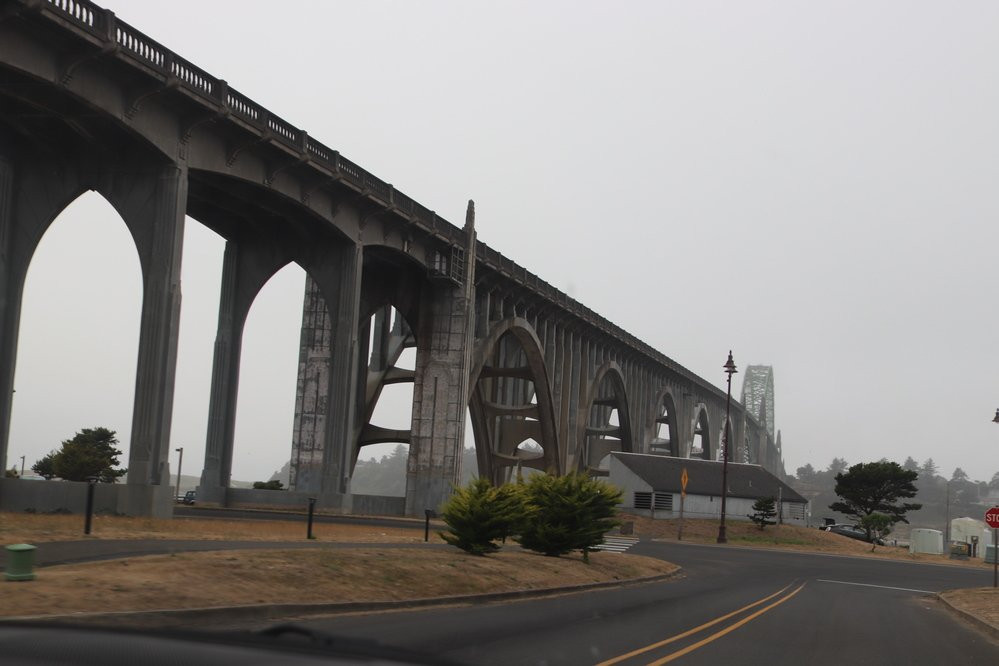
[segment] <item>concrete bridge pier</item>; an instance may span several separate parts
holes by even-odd
[[[450,269],[462,276],[459,285],[445,280],[435,282],[427,291],[420,309],[429,316],[420,317],[420,330],[416,332],[417,346],[410,447],[407,468],[405,514],[413,516],[420,515],[427,509],[436,511],[460,481],[466,407],[468,403],[468,386],[474,331],[474,290],[475,256],[474,206],[470,200],[465,225],[466,243],[462,270]]]
[[[128,463],[127,484],[119,496],[119,512],[132,515],[172,516],[173,494],[168,460],[179,330],[181,298],[180,272],[187,197],[187,169],[182,165],[170,164],[157,169],[128,169],[110,174],[106,191],[131,231],[139,253],[143,276],[143,291],[132,427]]]
[[[117,489],[116,511],[129,515],[170,516],[173,508],[168,459],[180,308],[180,264],[187,197],[187,170],[182,164],[132,164],[127,162],[53,161],[37,157],[29,146],[0,157],[0,393],[0,463],[6,463],[21,301],[28,266],[42,236],[61,211],[87,189],[96,190],[113,205],[129,229],[138,252],[142,274],[143,292],[136,377],[126,485]]]

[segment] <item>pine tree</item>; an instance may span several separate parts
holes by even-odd
[[[756,500],[752,508],[753,514],[747,515],[752,521],[758,525],[760,530],[763,530],[766,525],[774,525],[776,521],[770,520],[777,515],[774,497],[761,497]]]
[[[526,503],[532,509],[518,539],[522,546],[548,556],[558,556],[577,549],[582,550],[584,561],[588,561],[588,551],[603,542],[604,534],[620,523],[616,519],[616,507],[621,501],[621,492],[606,482],[592,479],[581,472],[559,477],[546,474],[538,474],[531,477],[523,486]]]
[[[500,549],[496,542],[512,535],[529,510],[525,508],[521,493],[510,483],[495,488],[488,480],[479,478],[472,481],[466,486],[458,488],[443,507],[441,517],[448,526],[448,531],[438,533],[448,543],[472,554],[483,555]]]

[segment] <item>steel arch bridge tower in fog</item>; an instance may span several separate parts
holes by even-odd
[[[272,275],[293,261],[307,272],[291,470],[292,492],[268,495],[296,505],[313,496],[326,509],[415,515],[441,504],[460,475],[466,411],[472,424],[479,475],[502,481],[519,465],[560,473],[576,470],[605,475],[607,455],[614,450],[718,459],[727,394],[475,238],[473,206],[461,227],[455,226],[375,175],[88,0],[0,0],[0,396],[0,465],[5,465],[22,294],[27,269],[40,239],[55,217],[85,190],[97,191],[116,208],[134,240],[142,271],[143,296],[127,484],[105,490],[114,510],[127,514],[170,515],[173,501],[168,458],[177,349],[184,223],[188,215],[226,240],[200,501],[232,506],[262,501],[253,491],[230,488],[239,364],[244,323],[255,296]],[[742,404],[732,408],[733,458],[757,462],[782,477],[779,435],[774,436],[772,371],[750,365]],[[362,447],[385,442],[409,444],[405,499],[355,496],[349,484]],[[407,383],[414,387],[410,430],[386,429],[371,420],[385,387]],[[0,502],[12,509],[23,499],[12,480],[0,480]],[[405,350],[415,350],[415,369],[401,369],[397,363]]]

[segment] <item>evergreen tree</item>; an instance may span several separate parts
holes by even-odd
[[[584,561],[588,561],[588,551],[603,542],[604,534],[619,523],[616,519],[616,507],[621,501],[621,492],[606,482],[595,480],[582,473],[575,473],[560,477],[544,474],[533,475],[522,487],[527,504],[533,509],[518,539],[522,546],[549,556],[558,556],[577,549],[582,550]]]
[[[890,533],[893,522],[889,516],[878,512],[876,512],[863,516],[860,520],[860,527],[865,530],[872,545],[871,551],[873,552],[878,542]]]
[[[467,485],[456,489],[444,506],[441,515],[449,530],[438,534],[449,544],[476,555],[484,555],[501,548],[496,542],[511,536],[529,511],[525,506],[522,496],[517,487],[511,484],[495,487],[486,479],[475,479]]]
[[[848,465],[847,461],[845,459],[834,457],[830,463],[828,467],[829,472],[834,475],[839,474],[843,472],[847,469]]]
[[[835,492],[842,499],[830,505],[831,509],[856,518],[862,522],[864,517],[874,513],[882,513],[888,516],[891,524],[898,522],[908,522],[904,516],[907,511],[920,509],[922,504],[908,503],[897,504],[898,499],[907,499],[916,496],[917,489],[914,483],[918,477],[918,472],[905,470],[895,462],[874,462],[852,465],[846,473],[837,474]],[[871,530],[867,529],[868,540],[873,539]]]
[[[114,447],[119,443],[115,431],[100,427],[86,428],[75,434],[72,439],[64,441],[60,450],[49,454],[36,462],[32,469],[49,478],[56,476],[67,481],[85,481],[95,476],[99,482],[112,483],[128,470],[117,468],[119,456],[122,452]]]
[[[805,483],[811,483],[815,478],[816,472],[810,463],[796,469],[796,478]]]
[[[758,498],[754,503],[752,509],[754,513],[746,516],[758,525],[761,532],[766,525],[774,525],[775,521],[771,520],[777,515],[774,496],[765,498]]]
[[[909,471],[919,471],[919,463],[909,455],[906,459],[902,466],[905,469]]]
[[[937,475],[938,469],[932,458],[928,458],[924,463],[920,471],[920,474],[925,477],[933,477]]]
[[[32,467],[32,470],[47,480],[50,480],[56,476],[55,469],[55,452],[51,452],[37,461]]]

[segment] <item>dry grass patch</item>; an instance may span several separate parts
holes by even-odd
[[[58,515],[15,513],[0,513],[0,542],[7,544],[20,542],[35,543],[92,538],[99,539],[193,539],[216,540],[290,541],[304,539],[306,532],[305,518],[285,520],[209,519],[185,518],[161,519],[99,515],[93,517],[92,534],[87,538],[83,533],[84,517],[80,515]],[[327,523],[315,522],[312,533],[320,540],[348,542],[421,542],[423,535],[420,530],[394,527]]]
[[[326,603],[395,600],[543,588],[626,579],[672,573],[677,566],[653,558],[607,553],[591,553],[591,565],[584,564],[579,557],[551,558],[512,549],[487,557],[475,557],[456,550],[426,549],[382,549],[374,548],[185,553],[43,568],[34,582],[1,583],[0,616],[13,616],[278,603]]]
[[[999,630],[999,588],[974,588],[972,589],[959,589],[942,592],[940,595],[953,606],[970,614],[990,624]]]
[[[986,566],[982,560],[951,560],[947,555],[909,554],[907,547],[877,546],[872,553],[870,544],[822,530],[793,525],[768,526],[762,532],[755,524],[744,521],[726,521],[726,534],[729,544],[737,545],[884,558],[912,561],[962,565],[981,568]],[[647,517],[623,515],[622,520],[633,521],[636,535],[654,539],[676,540],[678,520],[653,520]],[[685,519],[683,531],[683,540],[695,543],[716,543],[718,531],[718,521],[694,519]]]

